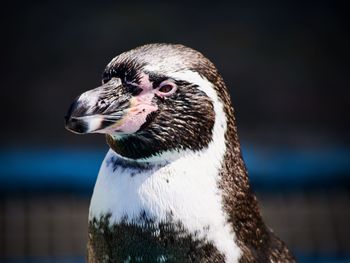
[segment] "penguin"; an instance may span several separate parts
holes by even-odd
[[[105,135],[110,148],[101,165],[90,203],[87,254],[88,262],[121,262],[222,263],[249,262],[295,262],[294,257],[286,246],[264,222],[260,213],[257,200],[250,186],[246,167],[242,157],[234,112],[229,94],[222,77],[212,62],[199,52],[180,44],[147,44],[117,55],[105,68],[101,86],[83,93],[73,101],[65,118],[65,128],[77,134],[100,133]]]

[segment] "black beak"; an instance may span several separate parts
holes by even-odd
[[[124,91],[121,83],[112,82],[107,84],[106,84],[92,90],[87,91],[74,100],[72,104],[71,104],[65,117],[65,128],[70,131],[78,134],[93,133],[104,133],[102,129],[114,124],[123,117],[124,112],[130,105],[129,101],[131,97],[131,95]],[[119,96],[115,94],[121,94]]]
[[[76,98],[70,106],[67,113],[65,117],[65,128],[70,131],[75,133],[82,134],[83,134],[88,132],[88,125],[87,123],[82,117],[87,110],[82,104],[79,100],[79,98]]]

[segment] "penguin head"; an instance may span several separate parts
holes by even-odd
[[[218,114],[217,103],[222,96],[218,93],[226,92],[224,85],[219,87],[218,83],[223,83],[221,78],[214,65],[200,53],[183,45],[163,44],[152,44],[142,46],[121,54],[113,59],[107,66],[103,74],[102,85],[86,92],[77,97],[71,105],[66,116],[66,129],[78,134],[95,133],[101,133],[106,134],[108,143],[113,150],[125,157],[135,159],[143,159],[170,151],[177,151],[188,150],[197,151],[206,147],[213,139],[213,132],[214,124]],[[220,114],[224,114],[220,108]]]

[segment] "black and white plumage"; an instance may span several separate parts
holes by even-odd
[[[259,212],[257,201],[250,188],[246,169],[242,158],[233,111],[229,95],[222,78],[212,63],[200,53],[183,45],[161,44],[142,46],[117,56],[107,66],[104,73],[102,86],[84,93],[75,100],[69,110],[66,119],[66,127],[76,133],[105,133],[110,149],[101,166],[90,205],[88,257],[89,262],[234,262],[295,262],[287,248],[264,223]]]

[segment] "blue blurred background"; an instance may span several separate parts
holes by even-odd
[[[262,1],[223,3],[216,1],[212,3],[181,1],[174,2],[60,1],[42,3],[21,0],[4,3],[1,10],[2,40],[2,53],[0,180],[0,262],[84,262],[89,201],[100,164],[108,148],[102,135],[76,136],[64,130],[64,116],[72,100],[83,91],[99,86],[104,66],[117,54],[142,44],[156,42],[182,43],[200,51],[212,60],[223,76],[230,91],[235,109],[243,152],[253,187],[259,199],[265,220],[294,252],[300,262],[350,262],[350,168],[349,107],[350,103],[349,54],[350,38],[348,13],[344,5],[336,1],[301,2],[291,1]]]

